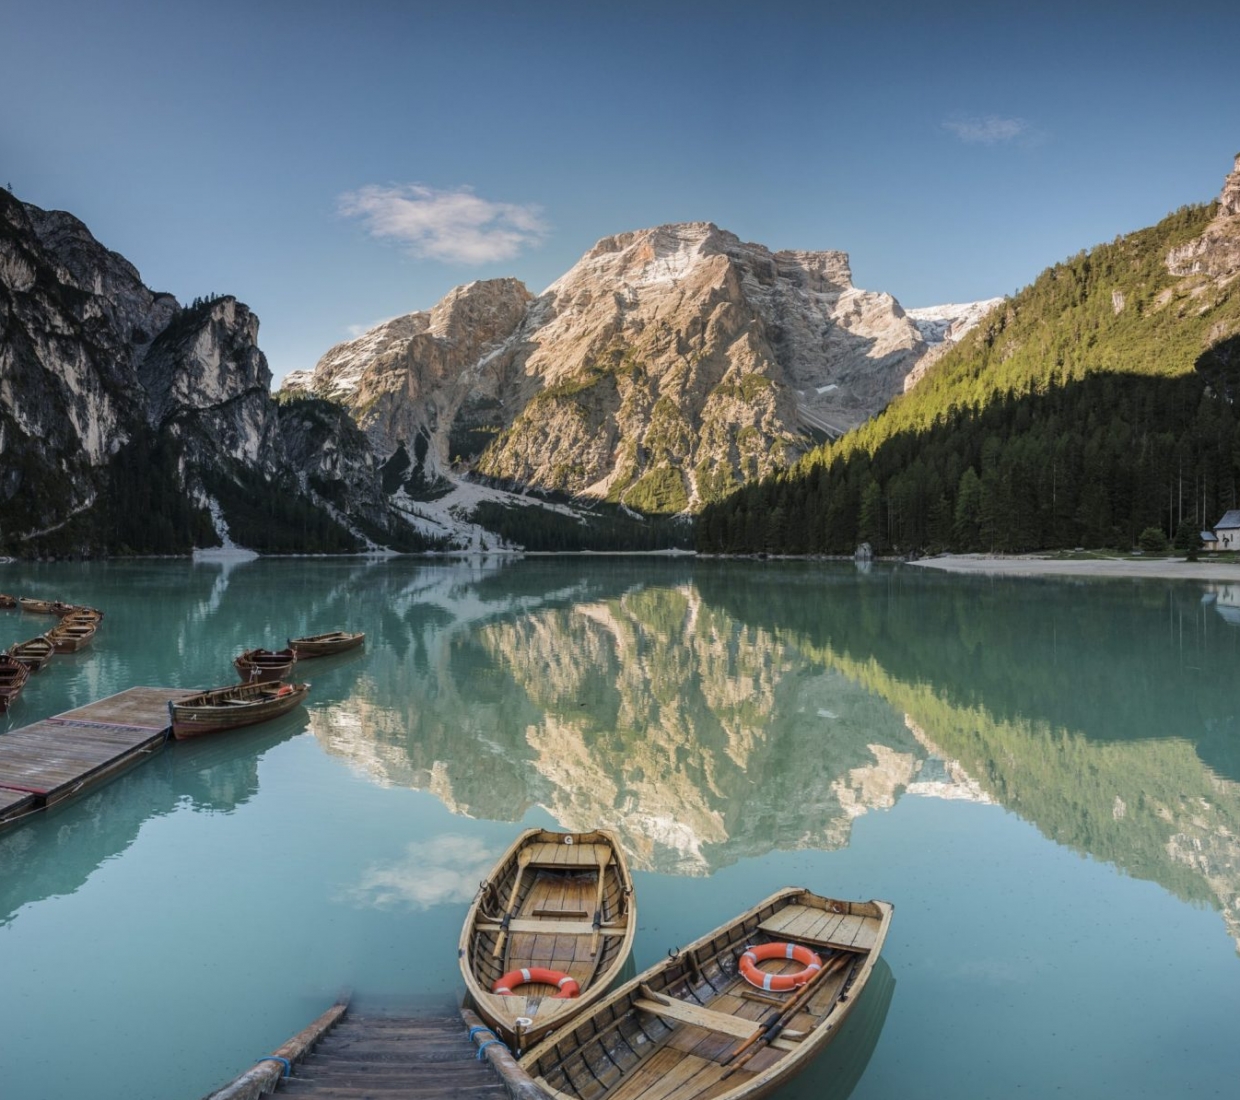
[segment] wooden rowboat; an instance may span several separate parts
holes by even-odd
[[[617,838],[605,830],[571,834],[531,828],[518,837],[481,885],[467,915],[457,951],[468,994],[480,1015],[515,1049],[529,1048],[554,1028],[573,1018],[603,997],[628,959],[637,927],[631,876]]]
[[[296,659],[295,653],[290,649],[275,651],[259,648],[246,651],[234,659],[234,665],[241,679],[246,682],[268,682],[285,680],[290,674]]]
[[[340,631],[335,631],[322,634],[297,638],[288,640],[288,647],[292,649],[299,660],[313,657],[326,656],[354,648],[363,644],[365,637],[365,633],[352,633]]]
[[[893,907],[883,901],[851,902],[821,897],[801,888],[786,888],[637,976],[522,1056],[519,1064],[554,1100],[635,1100],[656,1091],[661,1100],[753,1100],[770,1095],[801,1070],[830,1042],[866,986],[887,934]],[[786,991],[760,988],[741,973],[742,966],[765,985],[791,985]],[[754,956],[779,955],[759,962],[746,954]],[[789,944],[797,950],[797,958],[788,958]],[[808,966],[803,960],[812,955],[818,962]]]
[[[24,597],[19,597],[18,603],[23,611],[39,614],[54,614],[53,609],[53,601]]]
[[[265,721],[283,715],[303,702],[311,685],[307,683],[295,684],[281,682],[259,683],[243,684],[206,691],[179,701],[169,701],[169,707],[174,737],[181,739],[208,733],[226,731]]]
[[[43,636],[39,636],[23,642],[15,643],[8,648],[7,653],[24,664],[30,672],[37,672],[49,661],[54,652],[54,645]]]
[[[19,694],[27,681],[29,672],[25,664],[6,653],[0,655],[0,711],[6,710]]]
[[[0,609],[15,609],[19,606],[17,598],[10,595],[0,593]]]
[[[67,623],[62,620],[60,624],[48,631],[44,636],[54,647],[57,653],[76,652],[90,643],[96,632],[96,623]]]

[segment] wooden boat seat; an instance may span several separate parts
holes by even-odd
[[[604,844],[583,844],[567,845],[562,843],[544,842],[530,845],[526,850],[529,854],[527,865],[532,867],[553,868],[593,868],[610,865],[612,857],[611,846]]]
[[[586,920],[554,920],[531,918],[516,918],[509,921],[508,934],[517,934],[524,933],[556,935],[566,934],[585,935],[592,934],[595,930],[593,923]],[[474,926],[478,932],[501,932],[503,927],[499,922],[479,922]],[[600,930],[603,936],[623,936],[628,926],[611,926],[604,924]]]
[[[759,929],[777,940],[787,940],[812,946],[861,952],[873,950],[881,925],[881,918],[851,914],[837,914],[817,907],[790,904],[758,925]]]
[[[642,989],[643,996],[633,1002],[635,1008],[670,1019],[747,1040],[763,1028],[759,1021],[748,1020],[656,993],[643,984]]]

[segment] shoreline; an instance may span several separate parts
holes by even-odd
[[[1080,559],[1060,559],[1028,555],[999,556],[969,554],[965,555],[945,555],[918,559],[904,564],[960,574],[979,574],[1019,577],[1044,577],[1067,576],[1210,581],[1240,581],[1240,563],[1203,560],[1189,563],[1185,558]]]

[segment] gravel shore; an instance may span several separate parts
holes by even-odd
[[[996,556],[969,554],[965,555],[944,555],[919,559],[908,564],[958,573],[978,573],[1011,576],[1077,576],[1199,580],[1204,581],[1240,581],[1240,564],[1204,559],[1191,563],[1181,558],[1081,559],[1056,559],[1030,555]]]

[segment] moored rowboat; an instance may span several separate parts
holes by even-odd
[[[173,735],[180,739],[208,733],[230,730],[272,719],[288,712],[305,700],[310,687],[309,683],[295,684],[279,682],[267,683],[258,682],[206,691],[169,704]]]
[[[294,652],[298,660],[319,656],[326,656],[354,648],[363,644],[365,637],[365,633],[352,633],[341,631],[335,631],[327,633],[297,638],[288,640],[288,645]]]
[[[75,652],[89,644],[93,638],[97,628],[94,623],[67,623],[62,620],[60,624],[45,633],[45,637],[54,647],[56,652],[63,653]]]
[[[290,674],[296,659],[294,652],[290,649],[275,651],[259,648],[246,651],[234,659],[234,665],[242,680],[248,682],[268,682],[284,680]]]
[[[515,1049],[527,1048],[604,996],[628,958],[637,927],[631,876],[617,838],[605,830],[573,834],[531,828],[518,837],[481,885],[464,923],[458,953],[467,991],[480,1016]]]
[[[0,609],[14,609],[18,607],[18,602],[17,598],[10,595],[0,593]]]
[[[46,637],[41,636],[22,642],[15,643],[8,648],[7,653],[24,664],[30,672],[37,672],[45,665],[54,653],[54,646]]]
[[[753,1100],[770,1095],[801,1070],[830,1042],[866,986],[887,934],[893,908],[887,901],[840,901],[788,887],[637,976],[522,1056],[519,1064],[554,1100],[636,1100],[658,1087],[659,1100]]]
[[[25,664],[6,653],[0,655],[0,711],[6,710],[21,691],[29,675],[29,671]]]
[[[18,603],[22,610],[32,613],[41,614],[54,614],[53,607],[53,601],[39,599],[26,597],[18,597]]]

